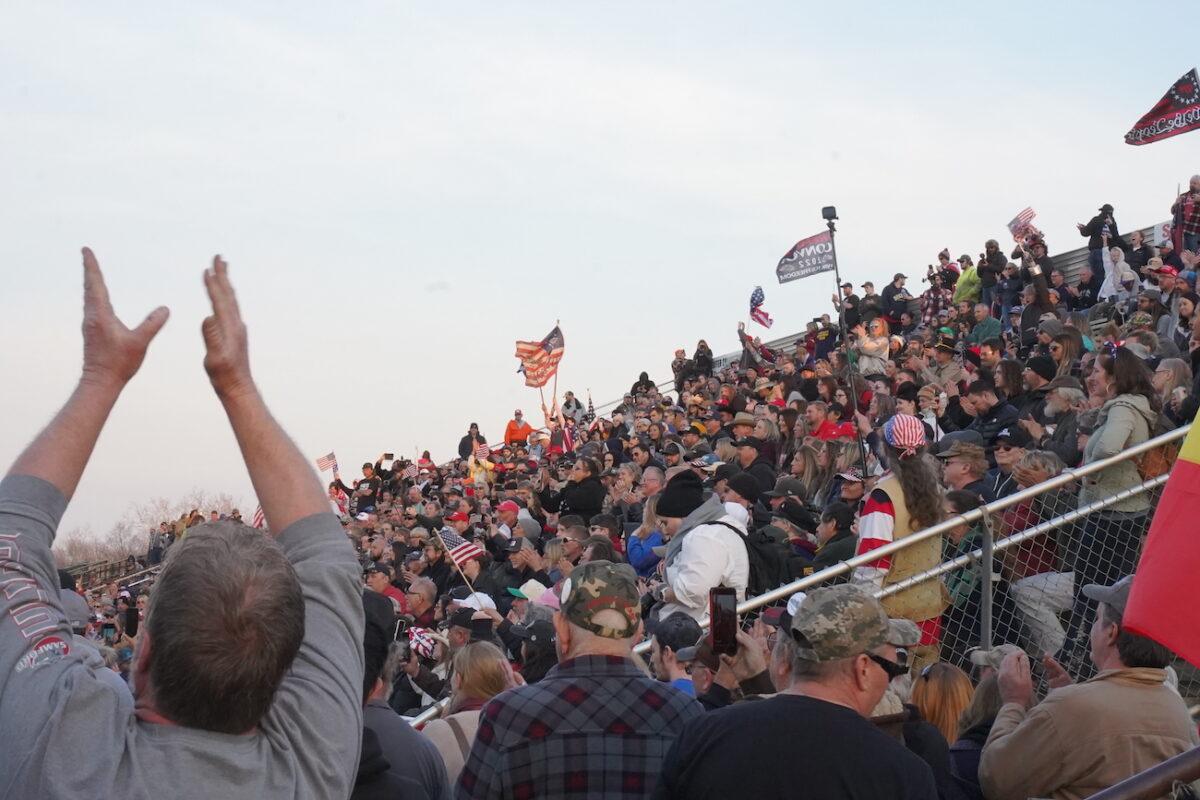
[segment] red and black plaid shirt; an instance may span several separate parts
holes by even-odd
[[[1173,210],[1178,209],[1181,219],[1183,233],[1193,235],[1200,234],[1200,199],[1194,199],[1195,195],[1186,195],[1185,199],[1181,199]],[[1177,207],[1182,204],[1182,208]]]
[[[506,691],[489,702],[481,712],[478,731],[457,786],[456,797],[460,800],[492,798],[528,799],[553,797],[620,798],[650,797],[658,782],[665,755],[687,721],[704,713],[698,702],[668,684],[648,678],[627,658],[602,656],[583,656],[565,661],[550,670],[539,683]]]

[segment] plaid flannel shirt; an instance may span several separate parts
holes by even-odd
[[[622,798],[649,797],[657,785],[665,755],[687,721],[702,714],[702,707],[693,699],[668,684],[648,678],[629,659],[606,656],[582,656],[559,663],[537,684],[516,688],[498,695],[482,709],[478,731],[456,788],[457,799],[510,798],[521,799],[553,797]]]
[[[1184,201],[1180,200],[1172,210],[1174,212],[1178,209],[1182,224],[1181,226],[1183,233],[1191,235],[1200,234],[1200,200]],[[1184,206],[1179,209],[1179,205]]]
[[[939,312],[951,307],[953,294],[950,289],[944,288],[939,290],[932,287],[921,295],[921,303],[922,321],[928,327],[937,328]]]

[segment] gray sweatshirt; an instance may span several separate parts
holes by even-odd
[[[50,548],[67,500],[52,485],[31,476],[10,476],[0,482],[0,687],[0,798],[117,797],[127,800],[158,798],[344,798],[350,795],[356,775],[362,726],[363,620],[359,567],[350,544],[333,514],[315,514],[291,525],[276,538],[299,577],[305,603],[305,634],[299,653],[275,695],[271,707],[254,734],[231,735],[141,721],[75,645],[59,601],[57,572]]]

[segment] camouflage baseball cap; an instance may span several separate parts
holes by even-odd
[[[916,647],[920,642],[921,632],[916,623],[906,619],[890,619],[887,643],[897,647]]]
[[[636,631],[640,620],[640,598],[637,587],[637,575],[628,564],[600,560],[588,562],[575,567],[563,582],[560,592],[562,613],[568,621],[602,637],[620,639],[632,637]]]
[[[852,657],[888,643],[889,619],[880,602],[855,586],[843,584],[815,590],[808,595],[792,618],[791,633],[798,645],[800,657],[817,662],[826,662]]]

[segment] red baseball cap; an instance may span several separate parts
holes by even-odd
[[[511,500],[505,500],[497,506],[497,511],[507,511],[517,513],[521,510],[518,504]]]
[[[447,515],[444,519],[447,521],[468,521],[469,519],[468,515],[463,512],[459,511]]]
[[[1177,269],[1169,265],[1165,265],[1154,270],[1153,270],[1156,274],[1177,277],[1179,273]]]

